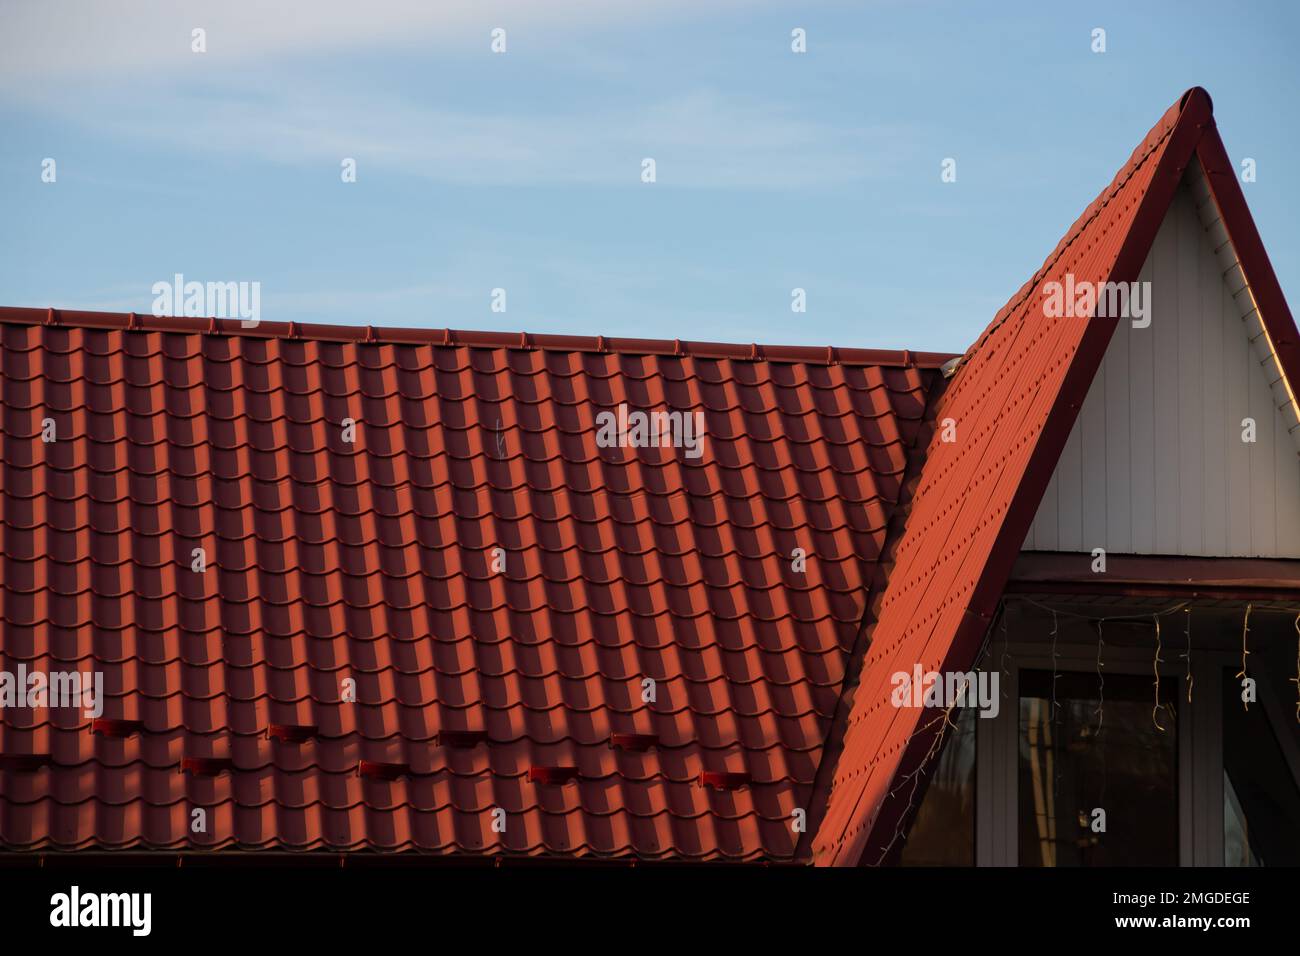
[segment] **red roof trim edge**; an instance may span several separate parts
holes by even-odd
[[[1300,341],[1295,322],[1248,207],[1234,168],[1217,129],[1217,125],[1211,116],[1206,132],[1197,145],[1196,153],[1254,299],[1261,319],[1281,364],[1293,396],[1300,399]]]
[[[938,368],[958,355],[954,353],[814,346],[766,345],[565,335],[365,326],[343,326],[264,321],[251,328],[243,328],[237,320],[209,317],[145,316],[141,314],[9,307],[0,307],[0,323],[35,325],[41,324],[119,330],[190,333],[199,332],[257,338],[280,338],[367,344],[425,344],[446,346],[670,356],[725,360],[839,364],[854,366],[895,366],[907,368]]]

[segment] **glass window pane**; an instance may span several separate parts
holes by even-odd
[[[1103,685],[1096,674],[1025,671],[1020,672],[1019,731],[1019,861],[1022,866],[1104,866],[1179,865],[1176,698],[1166,692],[1153,721],[1155,690],[1152,677],[1106,674]]]
[[[1233,670],[1224,673],[1223,728],[1225,787],[1224,832],[1225,866],[1300,866],[1300,793],[1262,704],[1257,702],[1244,707],[1241,698],[1242,687]]]
[[[1251,850],[1247,834],[1247,825],[1244,814],[1232,785],[1228,773],[1224,771],[1224,820],[1225,824],[1224,841],[1225,865],[1235,867],[1247,867],[1260,865],[1259,860]]]
[[[906,866],[973,866],[975,862],[975,727],[979,711],[972,707],[954,708],[951,719],[956,728],[949,728],[941,753],[928,777],[925,791],[899,858],[900,864]]]

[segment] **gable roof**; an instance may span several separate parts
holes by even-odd
[[[1042,287],[1071,275],[1076,283],[1134,282],[1186,168],[1194,159],[1201,164],[1267,340],[1264,351],[1275,357],[1280,390],[1290,396],[1290,421],[1295,421],[1295,385],[1300,382],[1300,338],[1255,228],[1213,120],[1210,97],[1196,87],[1182,96],[1161,118],[1113,180],[1070,229],[1044,264],[1002,309],[962,360],[936,411],[936,421],[953,421],[955,441],[932,439],[876,619],[869,624],[869,649],[844,703],[848,716],[822,823],[812,847],[818,864],[878,863],[895,843],[908,811],[916,772],[934,746],[942,721],[923,711],[889,706],[889,676],[920,661],[924,671],[968,671],[989,628],[1012,565],[1119,319],[1044,316]]]
[[[0,671],[102,671],[105,703],[98,721],[74,707],[0,709],[0,846],[13,850],[105,849],[412,850],[433,853],[783,861],[795,858],[794,810],[806,807],[870,587],[881,583],[880,555],[910,456],[924,444],[925,414],[947,355],[410,330],[309,327],[0,308],[0,559]],[[694,459],[679,448],[600,448],[596,414],[620,406],[704,414],[704,454]],[[341,703],[344,679],[355,680],[356,703]],[[206,831],[192,833],[193,809],[206,810]],[[806,572],[792,570],[793,549],[807,551]],[[356,419],[355,443],[343,440],[344,418]],[[642,703],[645,677],[656,681],[654,701]]]
[[[0,308],[0,672],[93,670],[104,674],[104,715],[93,721],[76,708],[0,708],[0,846],[7,849],[348,850],[600,858],[876,862],[906,818],[910,780],[937,738],[917,712],[883,708],[883,685],[900,664],[968,670],[1117,319],[1046,319],[1037,304],[1048,280],[1132,281],[1189,162],[1200,162],[1231,255],[1226,263],[1286,414],[1295,420],[1300,341],[1214,125],[1208,94],[1194,88],[1166,113],[1112,182],[972,347],[945,388],[939,354],[262,323]],[[701,458],[678,448],[601,448],[596,415],[625,403],[633,409],[699,411],[707,421]],[[943,418],[956,425],[956,442],[930,438]],[[356,703],[341,702],[344,679],[355,680]],[[205,831],[192,831],[194,808],[208,812]],[[191,570],[196,548],[206,554],[207,572]],[[344,419],[356,420],[355,443],[343,439]]]

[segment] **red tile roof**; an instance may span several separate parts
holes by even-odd
[[[8,848],[363,849],[605,857],[876,862],[893,843],[909,807],[909,781],[934,742],[934,721],[883,704],[894,671],[968,669],[1117,320],[1048,319],[1038,306],[1044,282],[1134,280],[1188,162],[1200,160],[1288,381],[1300,382],[1300,340],[1214,126],[1208,94],[1194,88],[1166,113],[1115,178],[973,346],[945,392],[936,354],[268,324],[0,309],[3,448],[0,496],[0,657],[4,670],[102,670],[108,703],[99,721],[72,710],[3,709],[0,726],[0,845]],[[626,402],[631,408],[697,410],[706,416],[705,450],[599,448],[595,414]],[[934,420],[954,422],[957,441],[931,440]],[[193,548],[207,549],[209,571],[191,571]],[[193,809],[208,810],[207,832],[192,832]],[[344,418],[357,420],[355,446],[340,437]],[[356,703],[340,702],[343,679],[356,681]],[[791,569],[794,548],[808,551],[806,572]],[[41,441],[44,418],[54,419],[58,441]],[[657,682],[654,702],[641,703],[645,677]]]
[[[0,715],[0,844],[9,849],[351,849],[787,861],[797,853],[792,811],[806,807],[891,515],[944,355],[263,324],[242,332],[234,322],[1,309],[2,483],[0,490],[0,670],[103,672],[106,703],[99,721],[71,708],[4,708]],[[598,448],[595,414],[625,402],[633,408],[701,410],[707,423],[704,450]],[[792,571],[792,549],[807,550],[806,572]],[[355,445],[342,440],[343,419],[356,419]],[[654,702],[642,703],[643,678],[657,681]],[[206,810],[206,832],[193,832],[193,809]],[[345,678],[355,681],[356,703],[341,702]],[[197,548],[206,549],[207,572],[191,570]],[[56,442],[42,441],[43,419],[54,421]]]
[[[892,848],[911,803],[913,775],[933,746],[941,723],[933,712],[889,707],[889,677],[920,662],[925,671],[966,671],[973,666],[1014,562],[1118,319],[1051,318],[1042,313],[1042,285],[1072,274],[1076,282],[1135,281],[1188,163],[1196,156],[1202,164],[1289,382],[1300,382],[1300,349],[1295,324],[1262,247],[1216,129],[1209,96],[1198,88],[1189,91],[1163,116],[1109,185],[1078,219],[1041,268],[1002,309],[966,355],[935,410],[936,422],[954,421],[956,441],[932,440],[875,621],[868,622],[870,648],[843,705],[849,714],[833,776],[823,821],[816,831],[813,855],[819,864],[876,863]]]

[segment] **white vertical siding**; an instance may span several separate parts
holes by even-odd
[[[1079,415],[1026,540],[1025,550],[1089,551],[1100,546],[1111,553],[1300,558],[1300,426],[1269,343],[1199,168],[1193,164],[1156,238],[1139,279],[1152,282],[1152,324],[1143,330],[1122,319]],[[1257,442],[1242,442],[1242,420],[1250,416],[1257,424]]]

